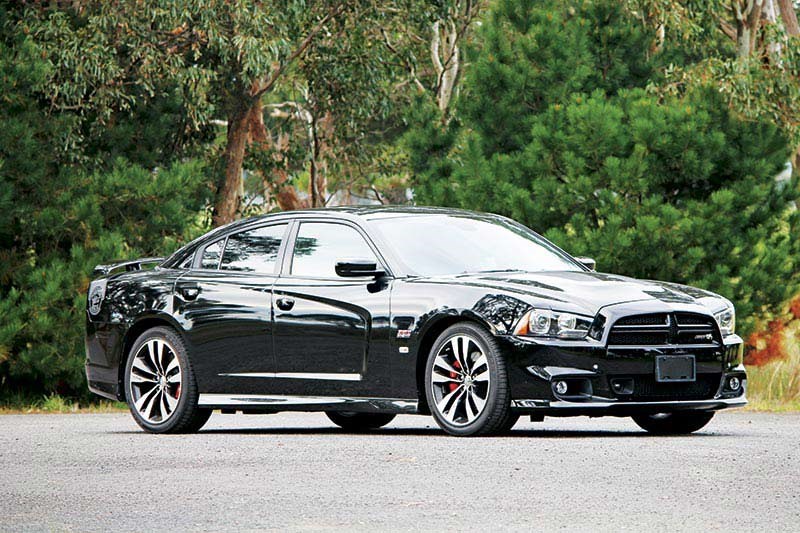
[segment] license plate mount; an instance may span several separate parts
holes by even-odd
[[[696,359],[694,355],[688,354],[682,354],[678,355],[659,355],[655,357],[655,377],[657,382],[691,382],[696,381]]]

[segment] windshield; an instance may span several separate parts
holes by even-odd
[[[499,218],[471,218],[455,215],[432,214],[373,219],[368,223],[381,233],[411,274],[425,276],[488,272],[519,271],[581,271],[580,267],[552,244],[524,227]]]

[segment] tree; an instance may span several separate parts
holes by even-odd
[[[47,48],[42,48],[21,8],[0,7],[0,88],[4,97],[0,112],[0,316],[0,390],[3,396],[19,393],[29,397],[57,392],[78,397],[87,396],[83,366],[83,328],[85,296],[93,266],[113,259],[164,254],[202,229],[203,207],[209,199],[205,164],[189,157],[193,149],[178,125],[183,122],[175,86],[159,86],[159,96],[127,112],[106,103],[114,101],[84,84],[85,91],[77,89],[96,51],[87,48],[84,65],[76,67],[74,91],[55,105],[51,82],[59,77]],[[68,98],[73,104],[71,109],[61,107]]]
[[[677,57],[666,37],[660,52],[640,44],[652,39],[633,14],[616,2],[530,4],[511,0],[497,4],[484,22],[459,102],[461,127],[442,129],[430,114],[420,111],[420,125],[406,137],[419,202],[460,206],[508,215],[543,233],[570,252],[595,256],[601,268],[642,278],[663,279],[697,285],[726,295],[738,305],[741,332],[752,332],[757,321],[780,313],[783,305],[800,287],[798,243],[793,237],[800,229],[800,215],[790,207],[799,196],[796,182],[780,185],[772,179],[784,166],[788,153],[785,135],[769,121],[742,120],[713,87],[696,86],[674,93],[658,91],[652,85],[662,81],[663,57]],[[602,75],[607,68],[614,68],[614,75]]]

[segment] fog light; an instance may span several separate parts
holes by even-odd
[[[736,391],[740,389],[741,383],[740,379],[738,377],[732,376],[734,377],[729,378],[728,384],[728,388],[733,391]]]
[[[557,381],[554,386],[554,389],[557,394],[562,395],[566,394],[568,390],[568,385],[566,381]]]

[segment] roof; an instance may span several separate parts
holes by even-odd
[[[201,243],[214,240],[217,235],[237,230],[263,220],[272,220],[291,219],[304,215],[312,215],[316,217],[346,218],[352,220],[369,220],[395,218],[407,216],[424,215],[450,215],[473,218],[496,216],[491,214],[453,208],[439,207],[390,205],[386,206],[365,206],[345,206],[288,211],[284,211],[241,219],[216,228],[186,244],[167,258],[163,264],[169,265],[178,261],[186,251],[191,250]]]
[[[335,216],[339,217],[343,214],[361,218],[371,219],[386,218],[405,215],[429,215],[433,214],[446,215],[478,216],[487,214],[461,209],[443,207],[421,206],[383,205],[384,206],[363,205],[359,206],[344,206],[286,211],[253,217],[245,220],[251,221],[281,216],[309,215],[322,216]]]

